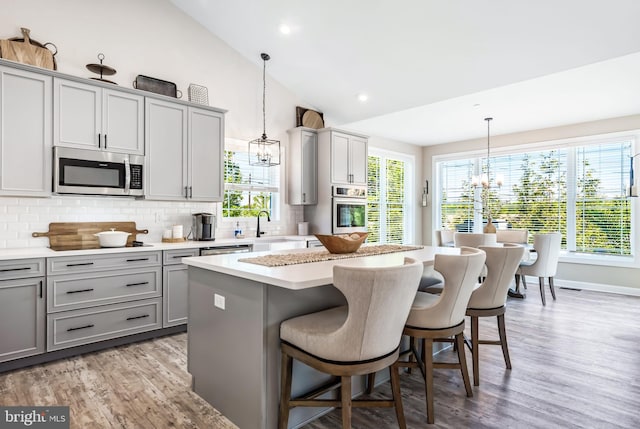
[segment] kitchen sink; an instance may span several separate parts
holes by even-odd
[[[262,237],[260,238],[256,238],[253,242],[253,251],[285,250],[288,249],[302,248],[306,247],[306,241],[300,240],[290,240],[285,238],[273,237]]]

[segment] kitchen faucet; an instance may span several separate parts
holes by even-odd
[[[270,222],[270,217],[268,212],[264,210],[262,210],[258,213],[257,218],[257,226],[256,237],[259,238],[260,238],[263,233],[264,235],[264,231],[260,231],[260,215],[263,213],[267,215],[267,221]]]

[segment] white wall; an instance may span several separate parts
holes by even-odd
[[[559,284],[569,287],[600,290],[640,295],[640,267],[618,267],[603,265],[593,265],[580,263],[560,262],[557,277]],[[617,132],[640,130],[640,114],[630,116],[615,118],[551,128],[491,137],[491,148],[522,145],[529,143],[544,142]],[[477,139],[426,147],[423,150],[423,165],[424,175],[431,181],[435,180],[433,157],[439,155],[486,150],[486,138]],[[423,243],[432,243],[432,232],[434,223],[433,210],[424,210],[423,215]],[[633,202],[639,208],[639,201],[635,198]],[[636,242],[640,234],[636,234]]]
[[[56,59],[59,72],[81,77],[96,76],[85,68],[86,64],[97,63],[97,53],[105,53],[104,63],[118,70],[109,79],[124,87],[130,88],[137,75],[141,74],[175,82],[186,100],[189,82],[207,86],[210,105],[226,109],[226,137],[249,140],[262,135],[262,63],[257,51],[255,64],[250,62],[188,17],[166,0],[28,0],[1,0],[0,38],[21,37],[20,27],[30,28],[32,38],[42,43],[53,42],[58,48]],[[0,247],[47,246],[47,239],[31,239],[31,231],[47,231],[49,222],[108,220],[135,220],[139,229],[150,229],[150,235],[139,239],[159,241],[163,228],[174,223],[190,224],[190,213],[216,210],[216,204],[180,203],[165,203],[109,198],[78,198],[55,196],[49,199],[0,198]],[[269,137],[281,140],[286,147],[286,130],[295,126],[295,106],[313,107],[300,100],[277,82],[269,78],[267,64],[267,132]],[[263,223],[266,231],[272,234],[295,234],[297,221],[302,220],[302,209],[283,205],[280,222]],[[232,227],[230,223],[218,230],[218,236],[231,236]],[[248,224],[243,226],[248,234],[256,225]]]

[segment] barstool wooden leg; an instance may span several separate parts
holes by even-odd
[[[546,300],[544,286],[544,279],[543,277],[539,277],[539,282],[541,298],[542,300],[543,306],[546,305]]]
[[[398,366],[395,364],[389,368],[390,372],[390,375],[392,392],[398,424],[400,429],[406,429],[406,422],[403,409],[400,387],[400,381],[398,371]]]
[[[366,392],[367,394],[371,394],[373,391],[375,383],[376,373],[374,372],[367,375],[367,388]]]
[[[341,390],[340,397],[341,395],[342,418],[342,429],[351,429],[352,402],[351,391],[351,376],[341,376]]]
[[[458,356],[462,375],[467,395],[467,397],[472,397],[473,395],[468,372],[466,361],[466,356],[464,346],[464,342],[463,333],[458,333],[460,334],[456,334],[455,338],[458,350]]]
[[[433,340],[425,337],[423,345],[423,359],[425,370],[425,389],[427,413],[427,422],[432,425],[435,421],[434,416],[434,410],[433,377]]]
[[[525,275],[521,275],[521,278],[523,286],[525,290],[527,289],[526,278],[526,276]]]
[[[479,386],[479,351],[478,347],[479,343],[479,336],[478,327],[479,316],[471,316],[471,349],[473,366],[474,382],[474,386]]]
[[[292,366],[292,357],[283,351],[281,352],[281,381],[280,386],[281,394],[279,408],[278,429],[287,429],[288,425],[289,411],[289,403],[291,396]]]
[[[553,300],[556,300],[555,287],[554,289],[553,277],[549,277],[549,283],[550,289],[552,296]]]
[[[500,336],[500,341],[507,370],[512,368],[509,355],[507,339],[506,334],[506,328],[504,314],[497,315],[499,338]]]

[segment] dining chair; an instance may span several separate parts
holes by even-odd
[[[462,246],[478,248],[479,246],[486,245],[496,244],[496,233],[478,233],[456,232],[453,237],[454,247],[462,247]]]
[[[455,231],[447,229],[442,229],[438,230],[434,230],[434,238],[433,245],[437,247],[452,247],[454,240],[454,235]]]
[[[448,254],[439,254],[435,255],[434,268],[444,276],[445,287],[440,295],[418,292],[411,308],[403,333],[410,337],[409,361],[398,361],[395,366],[420,368],[425,383],[427,422],[434,423],[433,370],[437,368],[460,369],[468,398],[473,395],[467,368],[463,336],[465,324],[465,312],[477,278],[485,262],[485,251],[462,246],[460,255]],[[455,336],[458,363],[433,362],[433,342],[451,342],[450,336]],[[416,340],[422,340],[422,352],[418,353]]]
[[[347,305],[289,319],[280,324],[281,352],[281,392],[278,429],[287,429],[290,409],[296,407],[342,407],[342,428],[351,428],[351,406],[372,407],[394,407],[400,429],[406,427],[400,392],[398,368],[394,364],[398,361],[400,340],[423,270],[423,263],[406,257],[403,265],[384,268],[335,266],[333,270],[333,284],[346,297]],[[291,395],[293,358],[319,371],[340,377],[339,400],[316,399],[319,395],[327,391],[330,387],[315,389],[312,393],[293,399]],[[392,399],[376,400],[352,400],[351,376],[374,373],[388,367],[391,371]],[[336,384],[332,380],[328,386]]]
[[[499,243],[513,243],[524,244],[528,243],[528,229],[514,229],[510,228],[508,229],[496,229],[496,241]]]
[[[470,349],[472,353],[472,363],[475,387],[479,385],[479,344],[501,345],[503,354],[507,369],[511,369],[511,363],[508,348],[504,315],[506,310],[507,293],[525,250],[521,244],[505,243],[501,246],[479,246],[486,254],[487,275],[483,282],[471,295],[465,314],[471,318],[471,342]],[[497,316],[499,341],[479,340],[479,318]]]
[[[545,278],[549,279],[549,285],[553,300],[557,300],[554,287],[554,276],[556,275],[561,247],[561,241],[562,237],[560,233],[542,233],[540,234],[535,234],[533,247],[537,256],[534,261],[527,261],[521,262],[516,274],[522,281],[523,286],[526,288],[526,275],[534,276],[538,277],[541,297],[543,305],[546,305],[544,285]]]

